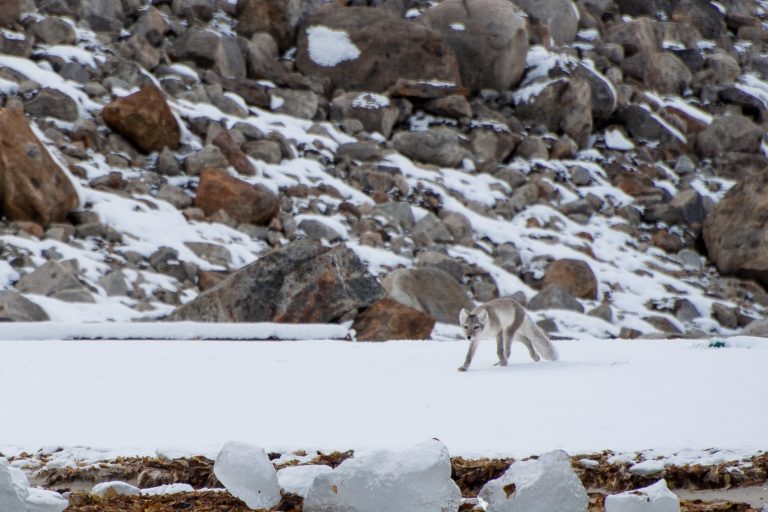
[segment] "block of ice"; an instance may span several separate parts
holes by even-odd
[[[120,495],[134,496],[138,495],[142,492],[139,488],[127,483],[119,481],[111,481],[97,484],[93,487],[91,493],[101,497],[108,497]]]
[[[570,458],[565,452],[559,450],[544,454],[537,459],[515,462],[500,478],[487,482],[480,492],[478,497],[488,503],[487,512],[511,512],[515,511],[538,512],[585,512],[588,507],[588,497],[584,487],[572,468]]]
[[[26,510],[23,499],[17,492],[17,486],[12,478],[10,468],[3,463],[0,463],[0,509],[4,512],[26,512]]]
[[[264,449],[244,443],[230,441],[223,446],[215,459],[214,468],[214,473],[218,479],[232,495],[244,501],[250,509],[271,509],[281,501],[281,495],[276,472]]]
[[[606,496],[605,505],[606,512],[680,512],[680,502],[678,496],[667,488],[666,480],[662,479],[657,482],[647,487],[614,495]]]
[[[194,492],[195,490],[191,485],[184,483],[174,483],[154,487],[141,489],[141,494],[147,496],[153,496],[173,494],[179,493]]]
[[[331,472],[332,468],[325,465],[305,465],[303,466],[289,466],[277,471],[278,482],[283,491],[305,497],[315,478],[320,474]]]
[[[62,512],[67,508],[69,504],[67,499],[57,492],[38,488],[29,488],[29,495],[25,502],[27,512]]]
[[[427,512],[455,512],[458,508],[461,498],[460,490],[451,478],[451,462],[446,447],[439,440],[430,440],[403,451],[382,451],[348,459],[332,471],[317,475],[306,496],[303,508],[304,512],[406,512],[410,511]]]

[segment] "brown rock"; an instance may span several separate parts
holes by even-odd
[[[282,51],[286,50],[295,44],[295,31],[300,19],[301,11],[301,2],[297,0],[238,0],[236,12],[238,17],[238,21],[236,29],[239,34],[249,38],[258,32],[265,32],[270,34],[278,44]]]
[[[211,168],[206,168],[202,171],[195,200],[195,206],[199,207],[209,216],[214,214],[220,210],[224,210],[229,216],[241,223],[247,223],[259,225],[267,225],[277,212],[279,207],[279,198],[263,185],[253,185],[231,176],[222,170]]]
[[[21,14],[21,0],[3,0],[0,3],[0,27],[13,28],[18,24],[18,21]]]
[[[76,190],[67,176],[50,155],[45,147],[37,138],[31,129],[22,111],[17,109],[1,109],[0,114],[0,204],[2,213],[9,221],[30,221],[45,226],[55,222],[62,222],[73,208],[78,205],[79,199]]]
[[[153,85],[145,85],[140,91],[125,97],[114,100],[102,110],[102,116],[107,125],[130,141],[133,145],[143,152],[148,153],[161,150],[165,147],[172,149],[178,149],[180,142],[180,128],[168,105],[162,92]]]
[[[214,145],[218,147],[229,163],[241,174],[251,176],[256,174],[256,170],[246,155],[239,146],[228,130],[223,129],[212,141]]]
[[[457,61],[450,49],[437,32],[420,24],[407,21],[384,10],[364,7],[341,7],[335,4],[329,4],[320,9],[299,33],[296,62],[297,69],[305,75],[330,79],[334,87],[349,90],[380,92],[395,84],[399,78],[415,80],[435,80],[461,84]],[[322,41],[328,37],[343,37],[345,33],[348,40],[349,52],[344,56],[345,60],[332,59],[323,52]],[[352,46],[358,50],[353,53]]]
[[[543,282],[544,287],[553,284],[557,284],[578,298],[593,300],[597,299],[597,293],[598,283],[595,275],[591,268],[585,261],[573,259],[561,259],[552,262],[547,269]]]
[[[655,232],[652,236],[652,241],[655,246],[660,248],[666,252],[672,254],[676,253],[683,248],[684,245],[681,239],[677,236],[664,229],[662,229]]]
[[[357,333],[356,337],[358,341],[380,341],[410,339],[428,339],[430,336],[436,322],[435,318],[428,314],[402,304],[390,298],[385,298],[376,302],[356,318],[353,328]]]

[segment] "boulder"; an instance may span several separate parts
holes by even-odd
[[[740,152],[759,153],[763,135],[763,129],[744,116],[736,115],[716,116],[711,124],[696,136],[696,151],[702,158],[712,158],[727,152]]]
[[[205,168],[201,173],[194,204],[205,212],[209,216],[214,214],[220,210],[224,210],[228,215],[240,223],[262,225],[267,225],[279,210],[279,199],[272,191],[260,184],[253,185],[232,176],[222,170],[211,168]]]
[[[608,495],[605,500],[605,508],[606,512],[680,512],[680,499],[675,493],[669,490],[665,480],[662,479],[657,482],[647,487],[612,495]]]
[[[381,451],[348,459],[331,472],[321,474],[316,477],[306,496],[303,506],[304,512],[400,512],[406,511],[441,512],[457,510],[461,501],[461,492],[451,478],[451,462],[446,447],[439,440],[431,439],[404,451]]]
[[[630,57],[638,53],[647,54],[655,53],[662,50],[660,38],[654,28],[653,21],[646,17],[641,17],[630,21],[626,23],[620,23],[610,30],[604,39],[604,42],[618,44],[624,49],[625,56]]]
[[[12,29],[17,27],[22,9],[22,0],[3,0],[0,4],[0,27]]]
[[[24,109],[27,114],[36,118],[52,117],[69,122],[76,122],[80,117],[78,105],[70,96],[55,89],[43,88],[39,92],[34,98],[24,104]]]
[[[361,314],[356,317],[353,328],[356,332],[356,340],[361,341],[373,341],[429,339],[436,322],[434,317],[414,308],[401,304],[389,297],[378,301],[373,304]]]
[[[679,148],[687,144],[687,139],[681,132],[673,127],[657,114],[644,105],[639,105],[631,104],[619,110],[617,117],[631,137],[645,141],[651,141],[660,142],[664,147]]]
[[[591,133],[593,125],[592,108],[592,93],[588,82],[575,76],[556,79],[545,84],[535,83],[521,89],[515,93],[516,113],[520,119],[531,124],[544,126],[550,131],[565,134],[581,145],[585,144]]]
[[[517,5],[527,13],[532,23],[538,25],[548,27],[548,32],[556,46],[562,46],[573,42],[577,34],[580,16],[577,6],[572,0],[513,0]]]
[[[634,78],[642,82],[649,88],[662,93],[681,95],[690,85],[692,78],[691,72],[681,59],[669,52],[658,52],[656,53],[639,53],[623,61],[621,67],[625,76]]]
[[[257,261],[234,273],[217,286],[177,309],[170,319],[223,322],[256,322],[265,321],[288,322],[330,322],[353,310],[367,307],[384,296],[385,292],[352,250],[342,244],[332,247],[324,247],[319,241],[299,240],[262,255]]]
[[[537,459],[514,462],[501,477],[490,481],[484,485],[478,496],[487,503],[487,512],[511,512],[515,511],[538,512],[587,512],[589,500],[584,487],[571,466],[571,458],[564,452],[559,450],[544,454]]]
[[[91,29],[97,32],[119,32],[123,27],[123,25],[126,20],[126,15],[122,0],[80,0],[80,2],[69,2],[80,6],[78,13],[81,19],[87,21]]]
[[[0,322],[16,321],[21,322],[26,322],[47,321],[50,319],[45,311],[39,306],[22,295],[18,293],[10,291],[0,291]]]
[[[58,17],[49,16],[33,20],[28,27],[29,32],[34,35],[39,43],[54,45],[74,45],[77,41],[77,35],[73,26],[69,23]]]
[[[166,147],[173,150],[178,149],[180,142],[180,128],[166,101],[162,91],[153,85],[146,85],[137,92],[128,96],[116,99],[103,108],[102,115],[105,122],[110,128],[130,141],[136,148],[145,153],[160,151]]]
[[[561,309],[575,311],[580,313],[584,313],[584,308],[571,293],[559,284],[555,283],[547,286],[530,300],[527,307],[532,310]]]
[[[724,274],[736,275],[757,280],[764,286],[768,285],[768,231],[764,222],[768,214],[768,168],[761,172],[743,179],[729,190],[717,204],[704,222],[703,237],[710,260],[714,262],[720,272]]]
[[[296,29],[302,16],[302,0],[238,0],[237,4],[236,13],[238,20],[236,30],[239,34],[248,38],[259,32],[269,33],[277,43],[281,51],[285,51],[295,45]]]
[[[471,310],[474,306],[463,286],[446,272],[436,268],[420,267],[422,268],[398,269],[390,273],[383,279],[382,284],[389,294],[391,298],[400,303],[431,315],[439,322],[454,324],[462,308]]]
[[[727,37],[727,33],[725,20],[726,16],[717,5],[713,5],[712,3],[699,0],[681,0],[675,3],[675,8],[670,19],[674,21],[686,24],[696,29],[704,39],[713,40],[717,42],[723,42],[723,38]]]
[[[22,111],[18,109],[1,109],[0,114],[0,211],[8,221],[30,221],[45,226],[52,223],[64,221],[66,217],[80,202],[75,188],[69,178],[50,155],[47,149],[38,139],[30,127]]]
[[[71,266],[54,261],[48,261],[33,271],[21,277],[16,286],[21,293],[29,293],[47,296],[68,302],[83,302],[94,303],[95,301],[90,293],[80,281],[75,273],[71,270]]]
[[[224,444],[216,457],[213,470],[216,477],[232,495],[243,501],[252,510],[271,509],[279,503],[281,498],[277,475],[275,469],[263,448],[243,443],[230,441]]]
[[[331,120],[339,122],[348,119],[356,119],[362,123],[364,129],[370,133],[376,132],[381,133],[384,137],[389,138],[393,127],[399,116],[399,110],[390,100],[387,96],[368,92],[349,92],[334,98],[331,104]]]
[[[257,79],[278,80],[282,78],[286,72],[279,60],[280,55],[277,44],[272,36],[267,33],[262,32],[254,34],[243,48],[247,66],[247,73],[249,78]]]
[[[519,82],[525,68],[525,61],[528,48],[528,36],[524,14],[509,0],[445,0],[425,12],[423,18],[425,23],[442,34],[443,38],[455,54],[459,64],[463,85],[473,90],[485,89],[506,90]]]
[[[598,297],[598,283],[595,275],[587,262],[575,259],[560,259],[552,262],[547,269],[543,281],[545,287],[551,284],[558,284],[573,295],[579,298],[590,300],[596,300]]]
[[[200,67],[212,69],[223,78],[234,79],[242,79],[246,77],[246,62],[237,39],[231,36],[221,34],[202,26],[194,26],[187,30],[169,49],[169,55],[177,60],[190,60]]]
[[[159,45],[163,40],[166,34],[170,30],[169,24],[162,12],[153,6],[148,6],[143,12],[131,29],[131,33],[142,35],[153,45]]]
[[[312,90],[279,88],[270,90],[269,94],[270,98],[270,106],[273,111],[305,119],[313,119],[317,112],[319,103],[318,97]]]
[[[411,159],[444,167],[457,167],[469,153],[462,142],[462,138],[457,130],[447,127],[435,127],[419,132],[398,132],[392,139],[392,143],[395,149]]]
[[[305,75],[329,79],[335,88],[380,92],[395,84],[399,78],[429,81],[435,80],[459,84],[461,80],[458,65],[453,53],[437,32],[422,25],[402,19],[384,10],[361,7],[342,7],[336,4],[330,4],[323,7],[309,19],[299,35],[296,62],[297,69]]]
[[[212,144],[219,148],[229,164],[239,173],[243,175],[252,176],[256,174],[256,170],[253,165],[233,137],[230,131],[226,129],[222,129],[212,140]]]

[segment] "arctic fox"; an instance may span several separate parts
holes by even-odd
[[[540,355],[549,360],[558,360],[558,353],[545,333],[537,326],[519,303],[510,298],[498,298],[476,307],[471,313],[462,308],[459,319],[464,334],[470,342],[469,348],[464,363],[458,370],[465,371],[469,368],[480,338],[495,336],[497,344],[497,353],[499,360],[499,365],[506,367],[512,341],[518,340],[526,346],[532,359],[536,362],[540,360]]]

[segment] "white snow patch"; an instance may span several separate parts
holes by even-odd
[[[605,132],[605,143],[607,148],[616,150],[627,151],[632,149],[636,146],[618,129],[612,129]]]
[[[367,92],[359,94],[353,101],[351,105],[355,108],[370,109],[379,109],[388,107],[390,105],[390,101],[388,97],[378,94]]]
[[[455,23],[451,23],[449,26],[452,30],[458,32],[462,32],[466,30],[465,24],[457,22]]]
[[[346,31],[340,30],[335,30],[325,26],[319,25],[314,25],[307,28],[308,44],[308,48],[310,59],[319,66],[326,67],[333,67],[343,62],[348,61],[355,60],[361,55],[361,51],[352,41]]]

